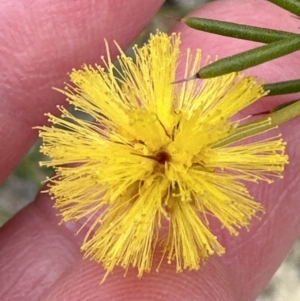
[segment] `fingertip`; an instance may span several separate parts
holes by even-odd
[[[184,271],[178,274],[174,270],[174,265],[163,263],[159,272],[153,272],[144,275],[142,279],[137,279],[137,272],[134,268],[130,268],[125,278],[123,268],[116,268],[112,274],[108,276],[104,283],[99,285],[104,272],[100,264],[84,260],[79,262],[63,277],[54,285],[53,289],[47,296],[43,296],[43,300],[84,300],[88,297],[91,300],[97,300],[99,294],[105,300],[119,301],[124,300],[130,300],[135,301],[144,300],[187,301],[199,300],[200,301],[232,301],[237,300],[231,284],[230,279],[218,262],[217,257],[206,263],[199,271]]]
[[[249,232],[242,230],[239,237],[233,237],[221,230],[217,232],[221,242],[228,250],[221,260],[239,291],[239,296],[246,296],[250,299],[254,299],[267,283],[284,258],[299,234],[299,192],[296,188],[299,178],[298,163],[299,159],[297,126],[299,122],[298,118],[280,126],[283,137],[288,143],[287,150],[291,163],[285,168],[284,179],[278,179],[271,186],[267,184],[251,185],[250,190],[257,200],[263,203],[267,209],[267,213],[263,216],[261,221],[253,221]],[[299,22],[292,14],[273,4],[268,1],[258,0],[241,1],[235,0],[223,0],[221,1],[213,1],[191,13],[190,16],[202,17],[271,28],[294,32],[298,32]],[[203,55],[203,63],[209,54],[212,61],[216,55],[220,58],[226,57],[262,45],[258,43],[230,38],[195,30],[181,23],[176,25],[175,30],[181,32],[183,53],[188,47],[193,50],[201,48]],[[300,52],[298,51],[289,55],[246,70],[245,74],[253,75],[267,82],[275,82],[299,78],[299,70]],[[280,103],[299,97],[299,93],[283,96],[267,97],[254,104],[246,113],[270,110]],[[285,22],[278,22],[278,20],[285,20]]]
[[[162,0],[150,0],[139,3],[135,0],[128,1],[121,8],[119,3],[106,1],[58,1],[54,0],[46,4],[41,0],[29,2],[25,0],[15,1],[13,5],[7,0],[0,3],[0,26],[2,30],[0,36],[1,51],[0,62],[1,68],[0,72],[1,86],[0,118],[1,122],[0,133],[0,155],[2,162],[0,173],[0,181],[6,177],[32,144],[37,136],[37,131],[33,131],[31,127],[46,123],[45,112],[57,112],[55,105],[65,102],[65,97],[54,91],[52,87],[62,87],[67,79],[67,73],[73,68],[79,68],[83,63],[92,64],[99,62],[101,54],[105,54],[104,37],[111,41],[116,39],[122,48],[126,48],[129,44],[140,32],[163,2]],[[118,49],[112,48],[112,58],[116,55]]]

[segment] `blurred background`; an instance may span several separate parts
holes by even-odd
[[[34,200],[36,195],[40,189],[44,180],[47,176],[51,175],[52,171],[48,169],[39,167],[38,162],[43,158],[39,151],[39,146],[41,142],[38,140],[19,164],[7,180],[0,187],[0,227],[6,222],[15,214],[25,206]],[[269,284],[256,301],[300,301],[300,240],[297,241],[287,257],[273,277]],[[164,5],[156,15],[146,29],[140,35],[134,43],[141,44],[147,40],[150,32],[154,32],[158,28],[163,31],[167,31],[175,24],[176,20],[166,17],[167,14],[176,17],[182,17],[187,13],[206,2],[214,0],[167,0]]]

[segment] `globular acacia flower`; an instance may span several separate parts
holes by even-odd
[[[63,92],[75,109],[88,113],[93,118],[89,120],[76,117],[64,108],[60,106],[61,118],[48,114],[52,126],[40,127],[40,135],[43,139],[41,151],[51,158],[40,164],[55,167],[56,175],[48,180],[49,192],[56,200],[55,207],[59,209],[64,221],[84,219],[90,227],[82,246],[85,256],[102,263],[109,274],[116,266],[136,266],[140,277],[151,270],[155,250],[161,253],[161,260],[174,261],[178,272],[184,269],[198,269],[202,262],[214,253],[221,255],[225,250],[211,230],[209,223],[212,219],[216,220],[233,235],[237,235],[240,228],[249,227],[251,219],[264,211],[263,206],[254,200],[246,188],[245,182],[272,181],[272,177],[280,177],[288,158],[285,154],[285,144],[279,136],[266,139],[235,144],[221,143],[229,137],[234,136],[242,121],[232,121],[231,117],[266,94],[256,78],[235,73],[203,81],[188,81],[174,85],[176,71],[180,60],[186,60],[184,77],[192,75],[199,69],[201,56],[200,50],[193,55],[188,49],[186,56],[180,56],[180,34],[169,35],[157,32],[142,48],[134,47],[135,61],[120,50],[118,70],[112,63],[107,48],[108,58],[103,60],[104,66],[83,66],[82,70],[72,70],[70,77],[73,84],[68,85]]]

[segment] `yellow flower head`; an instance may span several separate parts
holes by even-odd
[[[249,227],[251,218],[264,210],[263,206],[252,199],[244,183],[262,181],[271,182],[272,177],[280,177],[288,158],[284,155],[285,144],[278,136],[242,145],[223,143],[229,137],[233,137],[239,128],[239,122],[230,120],[232,116],[266,94],[255,78],[235,73],[203,81],[189,81],[179,84],[173,84],[180,57],[180,36],[176,34],[169,35],[157,32],[142,48],[134,47],[135,61],[120,50],[119,71],[112,63],[108,52],[108,58],[103,60],[105,67],[84,65],[81,70],[73,70],[70,75],[73,85],[69,85],[63,92],[76,110],[88,113],[93,120],[77,118],[61,106],[62,117],[48,114],[52,127],[40,127],[40,135],[43,139],[42,152],[52,158],[41,165],[54,166],[57,175],[48,180],[50,193],[56,200],[55,207],[59,209],[65,221],[85,218],[91,225],[82,247],[85,255],[102,264],[109,274],[118,265],[126,269],[130,266],[138,267],[138,277],[150,271],[155,250],[161,253],[161,259],[176,263],[176,270],[198,269],[202,262],[212,254],[223,255],[224,249],[209,227],[209,220],[216,219],[232,234],[237,235],[240,227]],[[193,56],[188,49],[186,57],[185,78],[195,73],[199,69],[201,55],[199,51]]]

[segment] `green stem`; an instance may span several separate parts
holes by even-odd
[[[275,95],[280,95],[284,94],[295,93],[300,92],[300,79],[296,79],[298,80],[292,80],[288,81],[280,82],[265,84],[264,86],[264,90],[269,91],[268,96]]]
[[[202,68],[195,76],[195,78],[210,78],[214,77],[219,76],[233,72],[241,71],[246,69],[288,54],[296,51],[300,49],[300,37],[296,37],[298,38],[280,40],[245,52],[239,53],[235,55],[221,59],[213,63]]]
[[[266,28],[245,25],[228,22],[209,19],[193,17],[190,17],[180,20],[190,27],[199,30],[212,33],[230,37],[242,39],[265,43],[269,43],[277,41],[280,39],[291,38],[299,35],[294,33]]]
[[[295,102],[279,110],[275,111],[268,115],[243,125],[239,126],[234,133],[213,145],[213,148],[222,147],[234,143],[269,130],[300,115],[300,100]]]
[[[300,1],[298,0],[268,0],[268,1],[273,3],[289,11],[298,16],[300,16]]]

